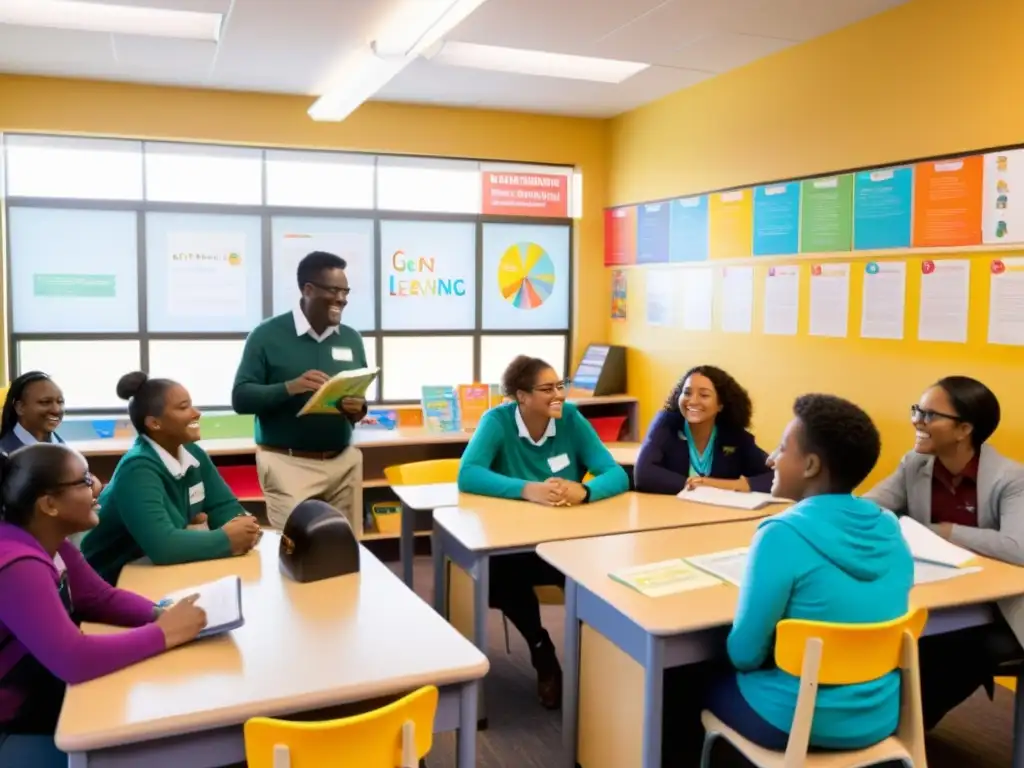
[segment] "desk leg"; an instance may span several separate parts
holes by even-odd
[[[1012,763],[1013,768],[1024,768],[1024,666],[1018,670],[1015,689],[1013,740]]]
[[[646,639],[644,674],[644,714],[642,760],[642,768],[661,768],[664,665],[664,642],[658,637],[649,634]]]
[[[410,589],[414,589],[414,578],[413,573],[415,544],[414,539],[415,520],[416,512],[403,503],[401,512],[400,557],[404,582]]]
[[[487,619],[489,608],[489,557],[485,554],[481,554],[478,559],[475,568],[475,577],[473,581],[474,622],[474,631],[473,640],[475,645],[485,654],[487,653],[487,640],[486,635]]]
[[[441,615],[447,617],[446,606],[446,571],[447,565],[442,543],[442,537],[435,526],[432,533],[431,544],[434,590],[433,594],[434,608]]]
[[[88,764],[88,753],[82,752],[68,753],[68,768],[87,768]]]
[[[562,705],[563,739],[567,768],[575,768],[577,755],[578,723],[579,670],[580,658],[580,628],[577,612],[577,584],[572,580],[567,578],[565,582],[565,618],[563,664],[563,698]]]
[[[474,681],[463,685],[460,694],[460,712],[459,729],[457,733],[457,768],[475,768],[476,760],[477,707],[480,684]]]

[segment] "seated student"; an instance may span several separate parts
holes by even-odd
[[[123,565],[145,556],[159,566],[247,554],[256,544],[262,532],[258,523],[236,499],[205,452],[195,442],[200,439],[199,412],[193,407],[190,395],[182,385],[167,379],[150,379],[142,371],[123,375],[117,386],[118,396],[129,401],[128,413],[139,437],[118,463],[114,474],[100,498],[101,509],[99,523],[82,541],[82,551],[89,562],[109,583],[115,584]]]
[[[64,400],[62,391],[47,374],[39,371],[31,371],[18,376],[9,387],[0,417],[0,450],[10,453],[23,446],[41,442],[62,442],[56,431],[64,418]]]
[[[978,380],[962,376],[949,376],[932,385],[911,408],[911,421],[915,430],[914,450],[905,455],[896,471],[865,496],[900,514],[907,514],[958,546],[1016,565],[1024,565],[1024,466],[1004,457],[986,442],[1000,424],[1000,405],[994,393]],[[992,692],[993,674],[1000,664],[1024,658],[1017,637],[1024,635],[1024,622],[1016,619],[1013,631],[1001,614],[989,625],[924,637],[920,642],[924,720],[929,729],[982,685]]]
[[[67,684],[81,683],[110,673],[194,639],[207,623],[205,614],[189,597],[164,611],[138,595],[108,586],[92,569],[68,538],[97,524],[97,495],[102,484],[90,474],[84,457],[64,445],[40,443],[0,456],[0,496],[3,500],[0,527],[0,766],[67,767],[69,758],[57,750],[53,737]],[[136,629],[114,634],[82,634],[78,625],[84,620]]]
[[[628,479],[589,423],[572,404],[565,402],[565,384],[546,361],[519,355],[505,370],[502,381],[504,394],[515,400],[486,411],[462,456],[457,483],[461,492],[512,499],[522,499],[546,506],[576,505],[600,500],[628,491]],[[538,694],[543,706],[553,709],[560,706],[562,675],[551,639],[542,626],[539,603],[533,587],[545,585],[564,586],[564,576],[532,552],[492,558],[490,565],[490,606],[501,610],[527,641],[538,677]],[[588,471],[594,479],[581,483]]]
[[[799,679],[773,666],[774,636],[778,621],[789,618],[853,624],[884,622],[906,614],[915,566],[894,514],[852,493],[872,470],[880,453],[880,437],[869,416],[854,404],[833,396],[813,394],[796,399],[793,417],[770,461],[774,470],[773,495],[798,501],[792,508],[761,523],[754,537],[732,627],[727,640],[728,656],[736,670],[712,686],[707,707],[729,726],[757,744],[770,749],[785,750],[798,696]],[[900,704],[900,672],[894,671],[879,679],[854,685],[822,686],[818,689],[810,742],[818,749],[862,749],[891,735],[897,728]]]
[[[655,417],[641,446],[634,469],[634,482],[638,491],[650,493],[677,494],[684,489],[701,485],[744,492],[755,491],[768,492],[773,476],[765,467],[767,456],[749,432],[752,410],[749,394],[728,373],[714,366],[702,365],[691,369],[679,380],[660,411]]]

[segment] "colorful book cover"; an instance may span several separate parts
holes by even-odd
[[[399,415],[397,410],[391,409],[369,409],[366,416],[358,423],[359,428],[376,429],[393,430],[397,428],[399,421]]]
[[[684,559],[675,559],[632,567],[609,573],[610,578],[649,597],[660,597],[696,589],[720,585],[722,582],[717,578],[693,566]]]
[[[299,411],[298,416],[310,414],[339,414],[338,405],[343,398],[350,397],[364,397],[369,387],[377,377],[380,368],[362,368],[343,371],[335,375],[318,389]]]
[[[436,432],[450,432],[459,430],[458,401],[455,388],[450,386],[423,386],[422,391],[422,404],[425,428],[429,431]]]
[[[476,384],[458,385],[458,407],[459,419],[462,431],[470,431],[475,430],[484,413],[491,407],[490,400],[491,393],[489,384]]]
[[[506,401],[500,384],[489,384],[489,391],[490,407],[493,408],[503,404]]]

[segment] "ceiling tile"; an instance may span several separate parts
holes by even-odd
[[[710,35],[667,55],[662,63],[672,66],[685,67],[715,73],[722,73],[745,65],[794,45],[793,41],[788,40],[725,32]]]
[[[814,38],[898,6],[904,4],[908,0],[765,0],[760,7],[730,21],[728,29],[734,32],[762,35],[804,41]]]
[[[48,29],[0,24],[0,71],[30,73],[64,73],[81,75],[84,69],[94,72],[103,67],[112,68],[115,64],[109,35],[75,30]]]
[[[118,68],[126,74],[134,72],[138,75],[158,74],[172,72],[180,79],[194,83],[206,83],[217,54],[217,44],[213,42],[162,38],[149,38],[137,36],[114,35],[111,40]]]
[[[172,10],[226,14],[232,6],[232,0],[102,0],[103,4]],[[74,2],[98,2],[98,0],[70,0]]]

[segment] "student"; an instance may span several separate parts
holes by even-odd
[[[774,474],[772,494],[797,501],[793,507],[761,523],[754,537],[732,627],[727,640],[728,657],[736,670],[712,686],[707,706],[722,721],[753,742],[770,749],[785,750],[794,714],[800,680],[772,665],[776,624],[786,618],[851,624],[885,622],[906,614],[915,566],[894,514],[852,493],[874,467],[880,452],[880,437],[869,416],[854,404],[833,396],[812,394],[796,399],[793,417],[770,461]],[[878,679],[854,685],[819,686],[810,740],[815,748],[848,749],[868,747],[896,732],[900,703],[900,672],[894,671]]]
[[[751,399],[745,389],[725,371],[714,366],[702,365],[691,369],[680,379],[668,397],[662,409],[655,417],[640,449],[633,473],[637,491],[676,495],[685,488],[705,486],[744,492],[755,491],[768,492],[773,476],[766,468],[767,455],[756,443],[749,429],[752,413]]]
[[[0,417],[0,450],[10,453],[23,446],[41,442],[62,442],[56,431],[64,418],[64,399],[62,391],[47,374],[39,371],[30,371],[19,376],[10,384]]]
[[[962,376],[949,376],[932,385],[911,408],[911,421],[915,430],[915,449],[904,456],[896,472],[870,491],[866,497],[899,514],[907,514],[955,544],[985,556],[1024,566],[1024,467],[1006,458],[986,443],[1000,422],[1000,404],[994,393],[978,380]],[[1017,636],[1024,636],[1024,619],[1013,620],[1013,630],[1001,614],[989,625],[925,637],[920,642],[924,720],[928,729],[984,684],[991,694],[994,674],[1000,664],[1024,658]]]
[[[123,565],[145,556],[159,566],[247,554],[256,544],[262,532],[257,522],[238,502],[205,452],[195,442],[200,439],[199,412],[193,406],[188,392],[182,385],[167,379],[149,379],[145,373],[136,372],[124,375],[117,384],[118,396],[129,401],[128,413],[139,437],[119,462],[109,484],[100,497],[101,510],[99,524],[83,539],[82,550],[90,564],[111,584],[115,584]]]
[[[163,611],[141,596],[108,586],[92,569],[67,537],[97,525],[97,495],[101,487],[80,454],[63,445],[39,443],[0,456],[0,496],[3,502],[0,526],[0,766],[67,767],[68,757],[57,750],[53,737],[64,696],[65,684],[79,684],[115,671],[194,639],[207,623],[205,614],[190,597]],[[83,634],[77,625],[84,620],[135,629],[113,634]]]
[[[566,506],[598,501],[628,491],[628,477],[605,447],[590,424],[571,403],[565,403],[565,384],[550,365],[536,357],[519,356],[506,368],[502,380],[504,395],[515,400],[485,412],[461,459],[457,485],[462,492],[512,499],[520,499],[548,506]],[[545,707],[553,709],[560,707],[562,675],[553,645],[542,625],[539,604],[533,587],[545,585],[564,586],[564,576],[530,551],[491,559],[489,605],[502,611],[523,636],[530,649],[532,662],[538,674],[538,696]],[[587,482],[581,482],[588,472],[594,477]]]

